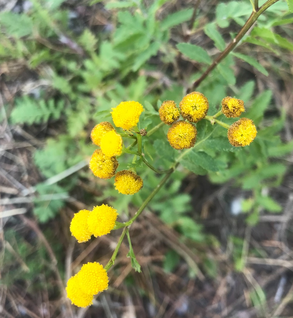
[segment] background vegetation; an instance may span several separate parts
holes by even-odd
[[[94,177],[86,166],[94,148],[88,135],[95,124],[109,119],[109,110],[123,100],[137,100],[146,108],[140,128],[149,129],[159,123],[157,110],[162,101],[173,99],[178,103],[192,85],[239,31],[252,12],[250,1],[195,1],[155,0],[115,1],[34,0],[30,1],[12,1],[4,5],[0,14],[1,136],[1,256],[1,313],[5,317],[178,317],[265,317],[292,316],[292,222],[292,111],[293,23],[292,1],[278,1],[265,12],[232,53],[222,61],[196,89],[207,96],[211,105],[210,114],[216,113],[223,96],[234,96],[244,100],[247,110],[244,116],[254,120],[259,129],[257,139],[247,148],[235,150],[226,140],[224,128],[215,128],[204,121],[198,124],[201,153],[191,153],[131,229],[133,249],[142,268],[142,274],[135,273],[127,256],[128,247],[123,245],[112,272],[109,291],[101,295],[90,309],[76,311],[65,298],[64,283],[86,261],[100,261],[103,265],[109,259],[117,241],[116,233],[79,245],[70,236],[68,227],[73,214],[80,209],[105,202],[110,203],[118,210],[122,221],[129,217],[158,183],[159,177],[143,167],[139,161],[134,165],[144,180],[144,189],[132,197],[120,195],[113,188],[113,184]],[[153,134],[155,142],[145,144],[144,152],[156,167],[168,168],[175,152],[166,141],[166,129]],[[119,166],[120,170],[130,166],[126,161]],[[220,119],[230,124],[230,119]],[[214,139],[206,139],[212,133]]]

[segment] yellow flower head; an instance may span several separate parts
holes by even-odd
[[[132,195],[138,192],[143,186],[143,180],[137,175],[131,171],[127,170],[123,170],[123,171],[118,172],[115,177],[115,183],[114,183],[116,190],[117,190],[122,194],[128,195]]]
[[[103,137],[101,139],[100,146],[102,151],[106,156],[110,157],[117,156],[121,155],[122,151],[122,143],[123,145],[122,137],[113,130],[112,130],[103,135]]]
[[[161,121],[163,121],[165,124],[170,125],[172,124],[179,119],[180,115],[179,109],[176,107],[176,103],[173,101],[164,101],[161,106],[159,110],[159,114]]]
[[[96,237],[105,235],[109,233],[114,228],[117,217],[117,213],[115,209],[107,205],[102,204],[104,205],[94,207],[93,211],[91,211],[87,220],[88,227],[90,232]]]
[[[121,102],[116,108],[112,108],[112,115],[113,121],[116,127],[120,127],[126,130],[128,130],[136,126],[139,121],[140,114],[144,111],[143,107],[140,103],[133,101],[127,101],[125,102]]]
[[[108,122],[101,122],[101,123],[97,125],[92,129],[91,133],[91,137],[92,141],[95,145],[100,146],[101,138],[108,132],[114,130],[113,126]]]
[[[77,275],[75,275],[68,280],[66,289],[67,295],[67,296],[71,301],[73,304],[79,307],[86,307],[92,304],[93,298],[93,294],[91,295],[88,294],[83,292],[79,284],[79,279],[78,281]]]
[[[100,263],[96,262],[90,262],[88,263],[83,265],[81,269],[77,274],[78,281],[80,287],[83,292],[89,295],[95,295],[107,289],[108,287],[108,277],[107,272]]]
[[[188,94],[184,97],[180,103],[180,111],[182,116],[189,121],[195,123],[199,121],[205,117],[207,113],[209,106],[209,104],[207,98],[201,93],[197,92],[193,92],[189,94]]]
[[[109,157],[104,154],[103,154],[102,150],[95,150],[90,160],[89,166],[95,176],[96,176],[103,179],[108,179],[114,176],[117,168],[118,166],[118,162],[116,158],[114,157]]]
[[[175,123],[169,128],[169,130],[167,136],[169,142],[172,147],[178,150],[183,149],[185,149],[193,147],[196,141],[197,132],[196,127],[192,124],[185,121],[179,121]]]
[[[228,130],[228,137],[229,141],[233,146],[238,147],[243,147],[249,145],[255,138],[257,134],[257,130],[256,127],[251,119],[246,118],[242,118],[230,126]]]
[[[225,116],[229,118],[234,117],[232,118],[238,117],[242,114],[241,113],[245,111],[244,104],[244,103],[242,100],[230,97],[225,97],[222,101],[222,111]]]
[[[91,234],[88,228],[88,224],[87,222],[90,211],[86,210],[82,210],[77,213],[74,216],[71,222],[70,227],[71,234],[76,238],[79,243],[88,241],[91,237]]]

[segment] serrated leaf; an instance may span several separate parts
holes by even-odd
[[[218,171],[223,169],[224,168],[223,164],[210,156],[206,153],[201,151],[199,152],[197,152],[194,150],[190,151],[189,151],[184,158],[186,160],[188,160],[196,165],[198,165],[205,169],[209,171]]]
[[[206,175],[208,173],[207,170],[203,169],[202,167],[187,159],[183,159],[181,162],[182,165],[187,169],[197,175]]]
[[[176,155],[176,151],[170,145],[166,140],[164,141],[161,139],[156,139],[153,145],[154,148],[157,154],[164,159],[166,159],[172,162],[173,161],[174,161]]]
[[[177,25],[182,23],[183,22],[187,21],[191,18],[192,14],[192,9],[184,9],[179,11],[168,15],[160,24],[160,30],[164,31]]]
[[[251,98],[253,94],[255,86],[255,81],[248,81],[245,85],[241,87],[237,98],[238,98],[244,101],[244,103],[247,103]]]
[[[267,76],[268,76],[268,73],[266,69],[253,58],[249,56],[243,55],[245,54],[235,53],[231,53],[235,56],[240,59],[241,59],[254,67],[263,74]]]
[[[211,38],[215,43],[215,46],[221,51],[225,50],[226,44],[219,31],[217,30],[216,25],[215,23],[210,23],[205,25],[204,30],[207,36]]]
[[[63,101],[59,101],[57,104],[52,100],[47,101],[47,103],[43,100],[37,101],[27,96],[23,97],[18,99],[17,98],[15,107],[14,107],[10,117],[12,123],[29,124],[47,122],[51,118],[56,120],[60,117],[62,112],[64,108],[64,104]]]
[[[94,34],[88,29],[85,29],[81,36],[79,38],[79,43],[83,46],[85,50],[89,52],[93,52],[96,48],[97,41],[98,41]]]
[[[202,63],[210,64],[212,61],[210,57],[206,51],[202,48],[196,45],[187,43],[180,43],[176,45],[179,51],[192,60]]]
[[[239,148],[234,147],[229,143],[228,138],[222,137],[215,137],[217,138],[212,138],[205,141],[204,144],[204,148],[206,147],[214,150],[221,151],[229,151],[234,152],[240,150]]]
[[[273,146],[268,147],[268,156],[271,157],[281,157],[286,155],[287,154],[291,153],[293,150],[293,139],[291,142],[284,144]]]
[[[275,200],[268,196],[260,196],[258,197],[257,198],[257,202],[263,207],[270,212],[273,212],[278,213],[282,211],[282,208]]]
[[[152,42],[147,49],[138,55],[134,61],[134,64],[132,68],[133,71],[136,71],[146,62],[154,55],[156,55],[160,47],[160,43],[158,42]]]
[[[286,0],[288,5],[289,12],[293,13],[293,0]]]
[[[18,37],[28,36],[28,35],[32,34],[33,28],[33,24],[31,18],[30,18],[26,15],[22,14],[18,14],[10,12],[2,12],[0,15],[1,27],[4,27],[7,33],[10,35]]]

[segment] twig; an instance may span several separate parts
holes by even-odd
[[[281,315],[287,304],[293,301],[293,284],[285,297],[277,308],[271,316],[272,318],[275,317],[279,317]]]
[[[268,0],[265,4],[260,7],[257,11],[252,12],[250,16],[242,28],[237,35],[221,54],[217,57],[204,73],[202,75],[199,79],[194,82],[191,88],[191,90],[197,88],[200,84],[211,72],[235,47],[253,25],[261,14],[272,5],[278,1],[280,0]]]
[[[189,25],[189,31],[190,33],[192,29],[194,24],[198,8],[200,4],[201,0],[197,0],[194,6],[193,14],[192,15]],[[190,34],[188,34],[188,37],[190,37]]]
[[[27,209],[25,208],[20,208],[18,209],[14,209],[1,212],[0,217],[0,219],[3,218],[12,216],[26,213],[27,211]]]

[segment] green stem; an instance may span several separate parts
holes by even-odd
[[[201,77],[194,82],[191,88],[192,90],[199,86],[202,81],[206,78],[219,63],[233,50],[240,41],[253,25],[261,14],[271,6],[279,0],[269,0],[261,6],[258,10],[255,8],[256,11],[252,12],[250,16],[242,28],[237,35],[221,54],[219,55],[202,75]]]
[[[126,233],[129,231],[128,227],[124,227],[123,231],[120,237],[116,247],[113,253],[111,258],[105,267],[106,272],[107,271],[113,266],[117,256],[119,250]]]
[[[218,117],[223,114],[221,109],[219,112],[212,116],[214,119]]]
[[[161,181],[157,186],[146,199],[133,217],[128,221],[123,224],[126,226],[130,226],[139,216],[142,213],[144,209],[153,198],[158,192],[166,182],[174,171],[175,171],[178,165],[178,163],[176,163],[164,177]]]
[[[221,121],[214,119],[215,122],[221,126],[227,129],[231,128],[229,127],[231,126]]]
[[[147,137],[151,136],[153,133],[154,133],[160,128],[164,125],[164,122],[161,122],[161,123],[154,127],[149,131],[147,133]]]

